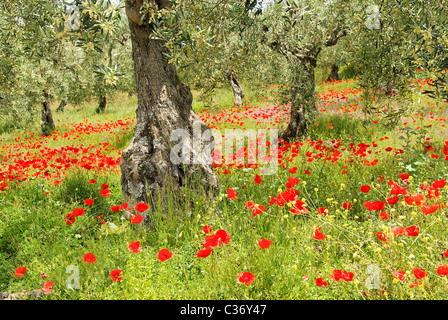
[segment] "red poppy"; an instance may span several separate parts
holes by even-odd
[[[119,205],[115,205],[117,206],[113,206],[109,208],[114,212],[119,212],[117,211],[121,210],[121,206]]]
[[[325,281],[321,278],[320,277],[316,279],[315,282],[316,286],[320,286],[327,287],[327,285],[328,285],[326,281]]]
[[[245,283],[246,286],[248,286],[253,283],[255,279],[255,275],[249,272],[244,272],[240,274],[239,275],[238,279],[240,283]]]
[[[419,234],[419,229],[420,231],[419,227],[413,226],[406,228],[406,235],[409,236],[418,236]]]
[[[255,204],[253,209],[252,210],[252,217],[254,217],[259,214],[265,211],[265,207],[262,205]]]
[[[72,214],[75,216],[82,216],[86,213],[85,212],[84,208],[77,208],[73,210]]]
[[[126,202],[124,203],[120,206],[120,210],[123,209],[127,210],[131,210],[131,207],[130,209],[127,202]]]
[[[90,253],[86,253],[84,256],[84,262],[90,263],[94,263],[96,260],[96,258],[94,254]]]
[[[402,281],[406,278],[406,272],[404,271],[396,271],[394,272],[393,273],[393,278]]]
[[[258,241],[258,246],[259,244],[260,248],[265,249],[269,247],[272,243],[274,241],[266,239],[262,239]]]
[[[131,242],[128,247],[128,250],[131,252],[135,253],[139,253],[143,251],[142,247],[140,245],[140,241],[131,241]]]
[[[230,234],[226,231],[222,229],[216,232],[216,234],[220,239],[223,243],[227,245],[230,241]]]
[[[72,225],[75,221],[76,218],[74,214],[72,213],[70,213],[66,215],[65,218],[66,225]]]
[[[91,206],[94,202],[94,200],[92,199],[88,199],[84,200],[84,202],[87,206]]]
[[[109,189],[102,189],[101,191],[100,189],[101,196],[104,197],[108,197],[112,194],[111,193]]]
[[[172,256],[172,251],[171,253],[168,249],[164,248],[165,249],[161,249],[158,254],[158,259],[162,262],[163,262],[171,258]]]
[[[424,215],[431,214],[435,212],[439,209],[439,205],[437,202],[436,204],[428,206],[425,204],[421,205],[420,208]]]
[[[351,202],[344,202],[343,205],[343,209],[348,210],[351,208]]]
[[[103,191],[104,189],[108,189],[109,188],[109,184],[103,183],[102,186]]]
[[[395,204],[399,201],[399,197],[398,196],[394,196],[394,197],[387,198],[387,203],[390,204],[390,205]]]
[[[207,225],[202,228],[202,229],[205,234],[207,234],[212,232],[212,227]]]
[[[294,167],[292,168],[288,171],[292,174],[296,174],[296,173],[298,169],[297,167]]]
[[[342,277],[342,271],[338,269],[334,269],[336,270],[333,270],[333,274],[328,276],[330,277],[329,278],[335,281],[339,281]]]
[[[93,184],[97,182],[95,179],[91,179],[90,182],[90,184]]]
[[[315,228],[315,229],[313,233],[314,239],[318,240],[322,240],[326,238],[326,235],[325,234],[320,232],[321,228],[322,227],[319,227]]]
[[[376,233],[376,237],[380,240],[385,242],[389,241],[388,237],[387,236],[384,232],[379,231]]]
[[[212,254],[212,249],[201,249],[203,250],[199,250],[198,255],[197,253],[198,258],[205,258],[209,256],[210,254],[211,252]]]
[[[230,188],[228,188],[227,191],[229,200],[235,200],[239,198],[237,196],[236,198],[237,192]]]
[[[380,201],[369,202],[367,201],[362,204],[366,207],[367,210],[371,211],[384,210],[385,208],[384,202]]]
[[[444,186],[448,183],[443,179],[439,180],[437,180],[432,183],[432,187],[437,188],[441,188],[446,187]]]
[[[134,208],[136,208],[134,209],[141,213],[149,209],[149,205],[145,203],[137,203]]]
[[[426,272],[419,268],[414,268],[413,271],[414,274],[416,279],[421,279],[428,275],[427,274]]]
[[[53,285],[54,285],[52,281],[49,280],[44,283],[44,288],[42,288],[42,291],[47,294],[51,293]]]
[[[437,274],[442,275],[448,275],[448,266],[439,266],[437,269]]]
[[[325,214],[329,213],[329,209],[325,207],[321,207],[316,211],[320,214],[327,215]]]
[[[256,183],[260,185],[262,185],[262,180],[261,178],[257,173],[254,180],[255,182]]]
[[[398,174],[401,179],[404,180],[408,180],[410,176],[408,173],[401,173],[399,174]]]
[[[444,256],[448,257],[448,248],[443,254]]]
[[[393,233],[394,237],[396,237],[400,236],[405,233],[406,233],[406,229],[403,227],[399,226],[399,227],[392,228],[390,231]]]
[[[305,174],[309,175],[312,173],[308,170],[305,170]]]
[[[410,285],[410,288],[412,288],[416,286],[422,285],[422,282],[419,282],[417,281],[413,283]]]
[[[140,215],[138,214],[136,214],[132,216],[131,219],[131,223],[134,224],[138,224],[142,222],[144,218]]]
[[[354,273],[352,272],[348,272],[344,270],[341,275],[343,280],[349,282],[347,281],[352,281],[354,276]]]
[[[15,269],[15,277],[23,277],[24,273],[26,272],[27,268],[26,266],[22,267],[19,267]]]
[[[118,269],[111,271],[110,275],[112,280],[115,282],[123,280],[122,279],[122,270]]]
[[[381,220],[385,220],[389,219],[390,215],[390,214],[386,212],[383,212],[379,214],[379,218],[383,219]]]
[[[362,185],[360,189],[362,191],[360,192],[367,193],[370,191],[371,187],[367,185]]]
[[[292,177],[288,177],[288,182],[286,183],[285,184],[288,189],[293,188],[299,181],[300,183],[300,179]]]

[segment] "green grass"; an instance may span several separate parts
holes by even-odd
[[[388,180],[399,181],[398,173],[409,172],[412,177],[406,186],[410,194],[422,192],[419,185],[447,177],[445,160],[430,158],[419,144],[429,135],[434,146],[443,146],[442,128],[434,126],[426,128],[409,141],[397,139],[403,132],[372,121],[322,112],[309,127],[309,139],[326,141],[340,139],[343,145],[376,142],[382,152],[348,162],[350,151],[341,151],[342,159],[335,162],[316,160],[308,163],[306,152],[318,152],[305,141],[297,157],[271,176],[262,176],[262,185],[255,184],[254,177],[258,170],[234,168],[229,176],[217,169],[222,188],[215,203],[206,204],[198,197],[196,206],[190,210],[168,209],[154,213],[153,222],[156,227],[147,232],[124,219],[121,212],[113,213],[109,207],[125,202],[121,195],[120,175],[118,171],[71,170],[58,186],[40,179],[15,185],[0,194],[0,292],[20,292],[42,288],[46,279],[54,282],[53,292],[42,299],[314,299],[447,299],[446,277],[435,274],[436,267],[448,263],[440,256],[448,247],[447,219],[442,209],[425,217],[418,207],[405,205],[402,195],[397,205],[385,207],[392,217],[386,221],[381,220],[376,212],[367,212],[362,202],[389,198]],[[135,116],[136,98],[120,95],[108,105],[106,114],[95,114],[95,104],[86,104],[54,115],[60,134],[70,131],[70,123],[106,123]],[[47,142],[48,148],[73,144],[97,145],[106,139],[110,144],[104,152],[114,156],[129,144],[133,131],[131,127],[84,135],[73,141],[60,140]],[[293,215],[287,206],[268,205],[270,198],[285,190],[286,179],[293,176],[302,179],[296,187],[310,212],[305,215]],[[213,233],[224,228],[231,236],[230,243],[214,249],[206,259],[195,256],[201,248],[206,236],[201,229],[206,225],[213,226]],[[416,224],[421,229],[419,237],[402,236],[381,243],[374,234],[400,225],[407,227]],[[68,266],[78,266],[80,273],[80,290],[66,288]],[[366,285],[370,275],[366,270],[371,264],[380,267],[380,289],[369,289]],[[64,216],[80,206],[86,208],[86,214],[69,227],[64,223]],[[334,268],[354,272],[354,280],[350,282],[329,280]],[[231,91],[217,94],[218,108],[228,108],[233,105]],[[410,284],[416,281],[411,270],[418,267],[429,273],[421,285],[410,289]],[[254,217],[244,205],[248,200],[266,206],[266,211]],[[250,103],[261,106],[274,103],[263,94],[249,93]],[[253,284],[246,286],[238,282],[238,275],[246,270],[256,276]],[[1,136],[4,144],[19,136],[38,135],[38,127],[27,132]],[[161,263],[156,257],[161,248],[168,248],[173,254],[172,258]],[[102,183],[108,183],[113,196],[102,198],[98,192]],[[131,241],[141,241],[142,253],[132,253],[127,249]],[[313,240],[312,231],[318,225],[327,236],[324,240]],[[124,270],[122,282],[112,282],[110,272],[116,269]],[[409,273],[403,282],[392,279],[392,271],[404,270]],[[268,249],[260,249],[257,241],[264,238],[274,241]],[[14,277],[14,269],[26,265],[28,269],[22,278]],[[83,262],[83,255],[92,252],[98,260],[92,264]],[[404,154],[394,156],[393,152],[383,152],[386,147],[403,148]],[[237,191],[238,200],[228,200],[227,187]],[[328,287],[317,287],[315,281],[319,276],[328,282]],[[376,166],[365,166],[360,161],[380,159]],[[447,187],[443,187],[438,201],[446,203]],[[316,214],[318,207],[327,207],[331,212],[327,215]],[[367,195],[359,191],[361,185],[370,185],[372,189]],[[96,201],[90,208],[82,201],[91,197]],[[342,202],[353,202],[350,210],[342,210]],[[204,108],[195,100],[194,109],[198,112]],[[245,128],[258,127],[254,122],[248,121]],[[289,174],[288,169],[297,166],[297,174]],[[40,273],[45,273],[49,278],[41,279]],[[380,141],[385,135],[391,138]],[[94,177],[96,184],[89,183]],[[292,156],[289,150],[285,157]]]

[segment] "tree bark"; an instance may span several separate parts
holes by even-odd
[[[233,91],[235,99],[235,105],[239,107],[241,107],[243,102],[244,94],[243,90],[240,84],[239,80],[237,76],[233,70],[232,70],[228,72],[228,79]]]
[[[310,56],[305,56],[300,58],[296,57],[290,59],[290,63],[294,74],[291,92],[291,114],[290,121],[286,129],[280,133],[279,137],[288,142],[295,140],[300,140],[307,132],[307,120],[306,116],[315,110],[315,103],[316,99],[315,94],[315,70],[317,62],[317,58]]]
[[[56,112],[63,112],[66,106],[67,106],[67,102],[63,99],[60,103],[60,104],[56,110]]]
[[[180,188],[187,185],[188,190],[197,191],[206,201],[206,195],[215,196],[219,188],[219,180],[212,170],[211,156],[213,152],[213,147],[206,153],[210,159],[201,158],[191,163],[193,156],[189,153],[190,164],[182,165],[172,161],[172,143],[170,137],[176,129],[183,129],[190,142],[195,132],[194,126],[199,127],[201,134],[209,129],[192,110],[193,97],[190,88],[180,81],[173,65],[169,64],[165,54],[164,43],[160,40],[151,39],[152,25],[142,20],[138,14],[141,1],[135,0],[127,0],[126,5],[126,11],[128,18],[132,43],[136,88],[138,99],[137,112],[137,122],[134,136],[130,144],[122,153],[120,164],[122,174],[121,179],[123,195],[132,208],[137,202],[144,202],[150,205],[150,212],[156,211],[159,200],[165,211],[169,203],[181,204],[186,201],[184,191]],[[148,211],[144,215],[147,228],[151,226],[151,215]],[[170,1],[154,1],[159,10]],[[191,145],[185,142],[185,148],[192,152]],[[212,135],[209,144],[215,143]],[[202,151],[205,143],[203,141],[200,146]]]
[[[104,113],[106,108],[107,101],[106,94],[101,94],[99,100],[99,104],[96,110],[97,113]]]
[[[41,118],[41,127],[42,135],[47,136],[49,136],[51,132],[55,130],[55,125],[53,120],[52,113],[50,105],[50,95],[47,90],[43,92],[44,98],[44,102],[42,103]]]
[[[340,80],[339,77],[338,73],[339,69],[338,65],[332,64],[331,68],[331,72],[327,80],[328,81],[336,80]]]

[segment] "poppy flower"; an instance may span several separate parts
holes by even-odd
[[[123,209],[127,210],[131,210],[131,207],[130,209],[127,202],[126,202],[124,203],[120,206],[120,210]]]
[[[82,216],[86,213],[85,212],[84,208],[77,208],[73,210],[72,214],[75,216]]]
[[[290,169],[289,172],[289,173],[293,174],[297,174],[296,173],[298,169],[297,167],[294,167]]]
[[[109,184],[103,183],[102,186],[103,191],[104,189],[108,189],[109,188]]]
[[[419,268],[414,268],[413,271],[414,274],[416,279],[421,279],[428,275],[427,274],[426,272]]]
[[[402,281],[406,278],[406,271],[397,271],[393,272],[393,278]]]
[[[143,251],[142,247],[140,245],[140,241],[131,241],[131,242],[128,247],[128,250],[131,252],[135,253],[139,253]]]
[[[325,281],[321,278],[320,277],[316,279],[315,282],[316,286],[320,286],[327,287],[327,285],[328,285],[326,281]]]
[[[408,173],[400,173],[398,174],[401,179],[404,180],[408,180],[410,176]]]
[[[329,213],[329,209],[325,207],[320,207],[320,209],[319,207],[317,211],[320,215],[321,214],[325,215]]]
[[[72,213],[70,213],[66,215],[65,218],[66,225],[71,225],[75,222],[76,216]]]
[[[448,248],[443,254],[445,257],[448,257]]]
[[[385,220],[389,219],[390,215],[390,214],[386,212],[383,212],[379,214],[379,218],[383,219],[381,220]]]
[[[399,197],[398,196],[394,196],[394,197],[387,198],[387,203],[390,204],[390,205],[395,204],[399,201]]]
[[[15,277],[23,277],[24,273],[26,272],[27,268],[25,265],[24,267],[20,267],[16,268],[15,273]]]
[[[44,283],[44,288],[42,288],[42,291],[47,294],[51,293],[52,288],[54,284],[53,283],[53,282],[49,280]]]
[[[164,248],[165,249],[161,249],[158,253],[158,259],[162,262],[163,262],[171,258],[172,256],[172,251],[171,253],[168,249]]]
[[[253,283],[255,279],[255,275],[249,272],[244,272],[240,274],[239,274],[238,278],[239,282],[243,283],[247,286],[248,286]]]
[[[360,188],[361,192],[366,193],[368,193],[370,191],[371,187],[367,185],[362,185]]]
[[[141,213],[149,209],[149,205],[145,203],[137,203],[134,208],[136,208],[134,209]]]
[[[322,240],[326,238],[326,235],[325,234],[320,232],[321,228],[322,227],[318,227],[314,229],[313,235],[314,239],[318,240]]]
[[[442,275],[448,275],[448,266],[439,266],[437,269],[437,274]]]
[[[388,237],[387,236],[384,232],[379,231],[376,233],[376,237],[380,240],[385,242],[389,241]]]
[[[410,285],[410,288],[412,288],[416,286],[422,285],[422,282],[419,282],[417,281],[413,283]]]
[[[420,206],[421,211],[425,214],[423,215],[431,214],[435,212],[439,209],[439,205],[437,202],[436,204],[428,206],[425,204]]]
[[[140,215],[138,214],[136,214],[132,216],[131,219],[131,223],[134,224],[138,224],[142,222],[144,218]]]
[[[197,257],[202,258],[208,257],[211,254],[212,250],[212,249],[208,248],[210,249],[205,249],[199,250],[198,254],[197,252]]]
[[[121,206],[119,205],[115,205],[117,206],[113,206],[109,208],[114,212],[119,212],[117,211],[121,210]]]
[[[272,243],[274,241],[266,239],[262,239],[258,241],[258,246],[259,244],[260,248],[265,249],[269,247]]]
[[[252,217],[254,217],[259,214],[265,211],[265,207],[262,205],[255,204],[253,209],[252,210]]]
[[[93,184],[97,182],[95,179],[91,179],[90,182],[90,184]]]
[[[85,199],[84,202],[87,206],[91,206],[94,202],[94,199]]]
[[[403,227],[400,226],[398,227],[393,228],[389,231],[391,231],[394,236],[394,237],[398,237],[405,233],[406,233],[406,229]]]
[[[234,190],[230,188],[227,188],[227,195],[229,198],[229,200],[235,200],[239,198],[235,195],[239,194]]]
[[[262,185],[262,180],[261,178],[257,173],[254,180],[254,182],[260,185]]]
[[[305,174],[310,175],[311,175],[311,172],[309,170],[305,170]]]
[[[367,210],[371,211],[375,211],[384,210],[385,208],[384,202],[380,201],[369,202],[367,201],[362,204],[366,207]]]
[[[216,234],[220,239],[223,243],[227,245],[230,241],[230,234],[226,231],[222,229],[216,232]]]
[[[100,190],[100,192],[102,197],[107,197],[111,196],[111,193],[109,189],[104,189]]]
[[[343,205],[343,209],[348,210],[350,209],[352,204],[350,203],[352,202],[344,202]]]
[[[288,182],[286,183],[285,184],[288,189],[293,188],[299,181],[300,183],[300,179],[292,177],[288,177]]]
[[[115,282],[123,280],[122,279],[122,270],[118,269],[111,271],[110,275],[112,280]]]
[[[419,229],[420,231],[419,227],[413,226],[406,228],[406,235],[409,236],[418,236],[419,234]]]
[[[84,256],[84,262],[90,263],[94,263],[96,260],[96,258],[94,254],[90,253],[86,253]]]
[[[354,276],[354,273],[352,272],[348,272],[344,270],[341,275],[343,280],[347,282],[352,281]]]
[[[212,232],[212,227],[207,225],[202,228],[202,229],[205,234],[207,234]]]
[[[342,271],[338,269],[334,269],[336,270],[333,270],[333,274],[328,276],[330,277],[329,278],[335,281],[339,281],[342,277]]]

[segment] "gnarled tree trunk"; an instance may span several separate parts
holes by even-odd
[[[48,91],[44,91],[43,93],[44,97],[44,102],[42,103],[41,118],[41,127],[42,135],[47,136],[49,136],[51,132],[55,130],[55,125],[53,120],[52,113],[50,105],[50,95]]]
[[[134,136],[130,144],[122,153],[120,164],[122,173],[121,180],[123,195],[131,207],[140,201],[150,204],[149,212],[154,210],[159,199],[165,209],[168,202],[173,201],[184,202],[184,192],[180,187],[187,185],[202,194],[205,201],[205,194],[215,195],[219,187],[219,180],[212,170],[211,156],[213,152],[213,147],[207,153],[208,159],[199,158],[192,164],[183,165],[171,160],[172,156],[171,150],[178,141],[171,142],[171,137],[175,130],[183,129],[187,138],[192,138],[194,134],[194,126],[199,127],[201,133],[209,129],[192,110],[192,94],[190,88],[181,82],[178,77],[174,66],[170,64],[164,54],[164,43],[160,40],[149,39],[153,28],[146,20],[142,21],[139,13],[141,1],[135,0],[127,0],[126,5],[126,12],[128,17],[132,42],[134,66],[138,99],[137,113],[137,122]],[[155,1],[156,7],[160,9],[171,5],[171,1]],[[146,212],[144,216],[149,229],[151,219],[150,213]],[[191,145],[184,142],[191,142],[182,140],[185,144],[186,151],[192,151]],[[190,185],[193,179],[197,179],[195,185]],[[205,143],[201,142],[200,146],[202,151]],[[190,162],[194,156],[189,157]]]
[[[339,72],[339,67],[337,65],[333,64],[332,63],[331,70],[329,77],[328,76],[327,81],[337,80],[341,80],[339,78],[338,70]]]
[[[237,76],[233,70],[232,70],[228,72],[228,80],[232,88],[234,94],[235,100],[235,105],[239,106],[240,108],[243,102],[244,94],[244,93]]]
[[[317,58],[310,56],[305,56],[301,58],[294,57],[290,59],[292,70],[294,71],[293,80],[291,91],[291,112],[290,121],[286,129],[280,133],[279,137],[284,140],[289,142],[294,140],[298,140],[305,136],[307,131],[307,121],[306,116],[313,112],[315,108],[315,103],[316,99],[315,94],[315,70],[317,62]]]
[[[67,102],[63,99],[60,103],[60,104],[56,110],[56,112],[63,112],[66,106],[67,106]]]
[[[103,113],[105,111],[107,102],[106,94],[101,94],[99,100],[99,104],[96,110],[97,113]]]

